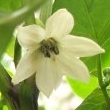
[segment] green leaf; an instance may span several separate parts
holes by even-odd
[[[102,93],[101,89],[98,88],[94,90],[82,103],[76,110],[108,110],[104,97]],[[110,91],[109,92],[110,94]]]
[[[109,52],[110,46],[110,42],[109,38],[110,34],[110,11],[109,13],[110,7],[110,1],[108,0],[68,0],[55,0],[53,11],[55,11],[59,9],[60,8],[65,8],[67,9],[73,14],[75,22],[75,25],[73,29],[72,34],[79,36],[84,36],[92,39],[98,43],[104,48],[106,49],[106,53],[102,55],[102,59],[103,67],[109,66],[110,65],[110,61],[106,59],[110,59],[110,50]],[[83,60],[86,64],[91,72],[94,72],[92,71],[96,70],[96,58],[94,57],[90,57],[92,58],[83,58]]]
[[[86,98],[98,85],[97,78],[93,76],[94,77],[91,77],[90,83],[86,84],[87,83],[84,83],[74,80],[71,78],[67,78],[67,80],[71,87],[73,91],[73,93],[75,93],[79,96],[83,98]],[[83,92],[82,93],[82,91],[83,91]]]
[[[68,3],[68,0],[62,1],[64,0],[56,0],[55,4],[54,5],[54,10],[58,10],[56,9],[64,7],[66,8],[73,14],[75,21],[75,26],[73,31],[74,33],[82,36],[83,34],[87,36],[85,37],[91,37],[89,38],[93,39],[102,45],[106,40],[107,38],[108,40],[108,36],[106,39],[104,36],[102,38],[102,33],[106,31],[105,26],[107,29],[107,26],[109,22],[110,15],[109,11],[110,7],[110,3],[109,0],[80,0],[76,1],[78,0],[70,0]],[[103,38],[103,42],[102,40]]]

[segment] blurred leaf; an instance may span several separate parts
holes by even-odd
[[[71,78],[67,78],[67,80],[71,86],[71,87],[73,91],[73,93],[75,93],[79,96],[83,98],[86,98],[98,85],[97,78],[95,77],[91,77],[90,83],[86,84],[72,79]]]
[[[10,12],[10,11],[19,9],[21,6],[21,0],[0,0],[0,11],[5,12]]]
[[[8,26],[0,26],[0,58],[1,60],[1,56],[8,44],[12,36],[13,28],[13,27],[6,25]]]
[[[0,97],[0,110],[2,110],[4,105],[6,104],[6,103],[3,97]]]
[[[103,68],[108,67],[110,67],[110,39],[108,39],[103,45],[104,49],[105,47],[106,52],[107,53],[102,55],[102,59],[103,63],[102,64]]]
[[[40,106],[39,109],[40,110],[45,110],[44,106]]]
[[[14,50],[15,38],[13,37],[9,43],[9,45],[7,47],[6,52],[9,56],[13,57],[14,55]]]
[[[48,0],[41,6],[40,17],[40,18],[45,25],[46,21],[50,15],[51,15],[52,11],[53,0]]]
[[[2,95],[8,92],[9,89],[11,85],[11,79],[8,75],[7,72],[1,64],[0,65],[0,90],[2,94]]]
[[[3,108],[3,110],[9,110],[7,105],[4,105]]]
[[[43,2],[45,0],[32,0],[34,1],[30,4],[29,4],[21,9],[10,14],[6,15],[2,17],[1,16],[0,25],[0,59],[1,57],[1,56],[8,44],[13,35],[13,31],[16,26],[20,23],[24,21],[22,20],[26,20],[24,19],[29,16],[29,14],[35,10],[35,9],[39,8],[39,7]]]
[[[9,11],[10,10],[10,6],[11,0],[0,0],[0,11],[6,11],[4,10]]]
[[[108,110],[104,97],[102,93],[101,89],[98,88],[94,90],[82,103],[76,110]],[[108,92],[110,93],[110,89]]]
[[[53,11],[55,11],[60,8],[65,8],[69,10],[73,15],[75,20],[75,24],[74,28],[72,32],[72,34],[80,36],[84,36],[92,39],[98,43],[104,48],[106,49],[106,53],[102,55],[103,62],[102,60],[103,66],[109,66],[110,64],[110,60],[107,59],[110,59],[110,53],[109,48],[110,50],[110,42],[109,37],[110,39],[110,11],[109,13],[110,7],[110,1],[108,0],[69,0],[69,3],[68,0],[55,0]],[[88,66],[89,70],[93,72],[95,69],[96,71],[96,61],[95,57],[91,57],[93,58],[83,58],[83,60],[86,64]]]
[[[16,10],[20,8],[22,4],[22,0],[11,0],[10,6],[11,10],[15,11]]]

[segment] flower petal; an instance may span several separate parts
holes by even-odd
[[[20,44],[21,45],[29,49],[31,48],[35,48],[36,50],[36,46],[37,47],[39,42],[40,42],[44,39],[45,35],[45,31],[42,27],[35,25],[28,25],[30,26],[19,27],[18,30],[18,37],[17,35],[18,39],[18,40]]]
[[[46,31],[48,36],[51,37],[60,38],[64,36],[65,36],[65,35],[70,33],[72,29],[74,24],[74,20],[73,19],[72,14],[71,14],[65,9],[61,9],[56,12],[51,16],[50,17],[47,21],[46,24]]]
[[[90,78],[89,72],[86,66],[82,61],[77,58],[71,56],[67,54],[66,55],[62,53],[58,56],[59,64],[59,66],[62,71],[62,73],[66,75],[76,79],[80,81],[87,82],[89,82]]]
[[[39,65],[39,68],[37,69],[36,80],[36,84],[39,90],[48,97],[49,97],[52,92],[56,87],[59,81],[60,79],[61,81],[61,76],[60,78],[61,74],[57,74],[57,67],[56,69],[54,63],[51,59],[45,58],[43,58]]]
[[[96,43],[92,40],[84,37],[78,37],[70,35],[67,36],[61,40],[61,48],[67,53],[71,53],[75,56],[77,57],[81,57],[92,56],[97,54],[105,52],[104,51],[104,49],[103,49]]]
[[[17,84],[26,79],[33,75],[36,71],[36,64],[39,62],[37,62],[39,58],[39,55],[38,57],[37,52],[33,51],[35,52],[27,52],[25,56],[24,54],[24,56],[19,63],[17,67],[15,76],[12,78],[12,82],[14,85]]]
[[[51,59],[51,63],[50,64],[53,71],[54,69],[53,74],[54,80],[54,84],[55,88],[53,89],[55,89],[59,86],[62,79],[63,74],[62,74],[60,70],[59,66],[58,62],[59,63],[56,58],[55,56],[55,59]]]

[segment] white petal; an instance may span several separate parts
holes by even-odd
[[[58,83],[61,78],[60,75],[57,74],[57,69],[55,67],[54,63],[51,59],[47,58],[46,58],[42,59],[42,60],[37,71],[36,78],[36,84],[39,90],[48,97],[49,97],[52,92],[56,87]]]
[[[35,50],[39,43],[40,42],[44,39],[45,35],[45,31],[42,27],[35,25],[28,25],[30,26],[19,27],[18,30],[18,37],[17,35],[18,39],[18,40],[20,44],[21,45],[29,49],[31,48],[35,48]]]
[[[104,51],[104,49],[103,49],[96,43],[92,40],[88,38],[82,37],[78,37],[70,35],[68,35],[68,36],[63,39],[62,38],[61,44],[61,48],[67,53],[71,53],[75,56],[77,57],[81,57],[92,56],[97,54],[105,52]]]
[[[66,75],[71,77],[80,81],[87,82],[89,82],[90,78],[89,72],[86,66],[82,61],[77,58],[71,56],[67,54],[68,55],[64,55],[62,54],[58,56],[59,63],[59,67],[62,69],[62,73]]]
[[[26,79],[33,75],[36,71],[36,67],[37,69],[36,64],[38,63],[37,60],[39,59],[39,55],[38,57],[37,52],[33,52],[29,53],[27,52],[25,56],[24,54],[24,56],[19,63],[17,67],[15,76],[12,78],[12,82],[14,85],[17,84]]]
[[[46,29],[47,33],[49,36],[50,37],[60,38],[71,32],[72,28],[73,28],[74,22],[72,15],[65,9],[61,9],[56,12],[51,16],[50,17],[47,21],[46,24]]]
[[[60,70],[59,64],[59,60],[58,62],[55,55],[55,59],[51,59],[50,62],[51,60],[50,64],[53,71],[54,83],[55,88],[53,89],[55,89],[59,86],[63,75]]]

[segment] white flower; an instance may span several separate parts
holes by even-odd
[[[25,47],[27,50],[26,54],[24,56],[19,63],[17,67],[16,73],[14,77],[12,79],[13,84],[17,84],[34,74],[36,73],[35,79],[38,89],[47,96],[49,96],[52,92],[58,85],[63,75],[66,75],[79,80],[81,81],[88,82],[90,77],[89,72],[86,66],[79,58],[79,57],[83,57],[95,55],[101,53],[105,52],[104,51],[98,44],[91,40],[87,38],[74,36],[69,34],[73,28],[74,22],[72,15],[65,9],[60,9],[51,16],[48,19],[46,23],[45,29],[37,25],[32,25],[21,27],[18,30],[18,40],[21,46]]]

